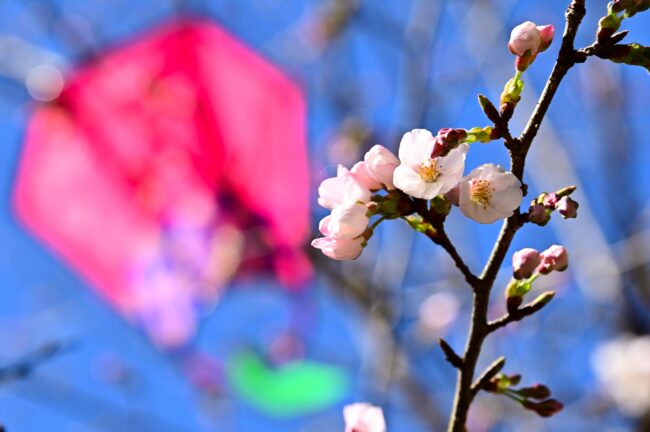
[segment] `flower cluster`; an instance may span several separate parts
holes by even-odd
[[[552,213],[557,210],[561,214],[564,219],[577,217],[577,210],[580,204],[569,197],[576,190],[575,186],[569,186],[558,191],[550,193],[542,193],[535,199],[531,203],[528,213],[529,222],[542,226],[546,225],[550,221]]]
[[[521,72],[525,71],[535,59],[538,53],[546,50],[552,42],[554,35],[554,27],[551,25],[537,26],[534,22],[527,21],[517,26],[512,30],[508,46],[511,52],[517,56],[515,63],[515,68]]]
[[[566,250],[563,246],[553,245],[541,253],[534,249],[530,248],[524,248],[514,253],[512,259],[514,278],[518,280],[532,278],[536,273],[543,274],[548,274],[553,271],[564,271],[568,266],[568,254]]]
[[[336,260],[346,260],[358,258],[373,230],[368,229],[369,219],[374,213],[369,207],[373,191],[394,189],[393,180],[393,172],[399,164],[399,160],[388,150],[380,145],[376,145],[367,152],[363,161],[357,163],[349,170],[342,166],[338,167],[337,176],[323,181],[318,189],[319,195],[318,203],[322,206],[332,210],[330,215],[321,220],[319,224],[319,230],[324,237],[318,238],[312,241],[312,246],[321,250],[327,256]]]
[[[456,132],[453,140],[447,140],[450,129],[441,129],[435,138],[428,130],[416,129],[405,134],[400,144],[399,154],[400,164],[394,172],[394,184],[398,189],[415,198],[430,200],[442,194],[452,203],[459,206],[464,215],[480,223],[487,224],[511,216],[523,198],[520,181],[511,173],[496,165],[484,164],[463,177],[465,157],[469,147],[460,136],[468,137],[472,134],[463,134]],[[439,151],[438,147],[445,147],[446,153]],[[447,156],[436,156],[444,153]]]
[[[517,310],[522,303],[525,295],[530,291],[533,281],[542,275],[546,275],[554,271],[563,271],[567,269],[569,264],[567,251],[563,246],[553,245],[541,253],[534,249],[530,248],[524,248],[514,253],[512,257],[513,278],[506,289],[506,295],[508,311],[512,313]],[[551,291],[549,298],[546,294],[539,297],[540,301],[549,302],[553,294]]]
[[[514,388],[521,382],[521,376],[517,374],[511,375],[507,375],[501,373],[490,380],[485,387],[485,390],[491,393],[502,394],[519,403],[525,408],[530,410],[542,417],[549,417],[561,411],[564,407],[562,403],[554,399],[550,399],[551,393],[550,389],[546,386],[542,384],[536,384],[530,387]]]
[[[375,145],[366,153],[363,161],[357,163],[349,170],[342,166],[338,168],[337,176],[323,181],[319,188],[319,205],[332,210],[331,214],[320,221],[319,229],[323,237],[313,240],[312,245],[329,257],[338,260],[354,259],[360,255],[375,226],[369,227],[370,218],[374,215],[382,215],[381,220],[408,216],[414,212],[413,200],[431,200],[432,206],[442,204],[448,213],[451,204],[457,205],[464,215],[480,223],[488,224],[512,215],[519,206],[523,197],[521,181],[498,165],[488,164],[481,165],[464,177],[465,157],[471,142],[489,142],[495,133],[491,127],[466,130],[443,128],[435,136],[426,129],[415,129],[404,134],[399,147],[398,158],[381,145]],[[388,194],[381,195],[382,190]]]

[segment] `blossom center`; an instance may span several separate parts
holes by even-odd
[[[425,162],[420,164],[415,170],[425,183],[432,183],[436,181],[441,174],[438,170],[437,163],[437,158],[432,158]]]
[[[470,183],[470,197],[471,201],[482,206],[485,209],[488,205],[491,198],[493,194],[494,190],[491,186],[489,181],[485,179],[473,179]]]

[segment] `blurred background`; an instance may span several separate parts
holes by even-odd
[[[446,254],[398,221],[382,224],[359,260],[342,264],[324,259],[307,246],[324,211],[315,204],[319,181],[335,174],[337,164],[352,165],[376,142],[395,150],[402,134],[413,128],[471,127],[488,125],[475,99],[478,92],[496,100],[513,71],[513,57],[506,48],[510,29],[524,20],[556,26],[556,41],[524,75],[525,91],[511,125],[514,133],[521,131],[553,65],[568,1],[462,0],[458,1],[248,0],[127,1],[117,0],[5,0],[0,3],[0,421],[8,431],[286,431],[327,432],[343,430],[342,406],[357,400],[382,405],[390,431],[444,431],[456,376],[435,344],[442,336],[460,352],[465,340],[472,296]],[[649,76],[644,70],[591,59],[566,76],[533,147],[526,179],[531,196],[575,183],[580,207],[578,220],[555,219],[546,227],[528,226],[521,230],[512,249],[563,244],[570,250],[571,268],[536,281],[535,293],[554,288],[559,295],[543,312],[494,334],[484,347],[481,366],[505,354],[508,373],[521,372],[524,384],[547,383],[566,407],[561,414],[544,421],[502,397],[479,395],[471,411],[470,431],[650,431],[650,191]],[[454,212],[448,220],[450,235],[472,269],[480,271],[500,226],[480,226]],[[466,170],[485,162],[508,164],[502,145],[473,145]],[[606,1],[587,1],[588,13],[577,39],[580,47],[591,43]],[[641,14],[623,24],[630,40],[650,46],[650,14]],[[502,292],[511,272],[504,268],[494,290],[492,317],[503,314]]]

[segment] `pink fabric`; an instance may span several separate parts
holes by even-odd
[[[274,67],[212,23],[195,21],[169,24],[134,42],[111,52],[73,73],[58,101],[38,107],[29,125],[15,192],[15,210],[24,224],[84,277],[104,297],[124,314],[137,320],[168,315],[175,345],[191,336],[194,328],[192,306],[205,290],[196,286],[218,285],[219,253],[235,253],[238,237],[249,238],[245,225],[238,223],[242,210],[264,226],[253,235],[271,251],[270,260],[280,281],[289,288],[301,286],[311,276],[311,267],[301,248],[309,233],[307,154],[305,140],[305,107],[301,90]],[[226,193],[237,201],[237,214],[219,203],[217,197]],[[160,303],[146,295],[157,290],[165,293]],[[150,288],[149,281],[165,280],[164,287]]]

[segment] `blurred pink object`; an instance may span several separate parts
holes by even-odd
[[[180,347],[192,337],[196,326],[197,306],[213,300],[249,254],[250,242],[263,252],[280,282],[289,288],[301,287],[311,276],[311,267],[302,249],[309,232],[307,159],[305,137],[305,108],[302,91],[279,71],[213,23],[190,21],[168,24],[126,46],[113,50],[70,75],[61,96],[50,104],[38,106],[29,125],[15,192],[15,209],[23,224],[88,280],[89,284],[129,319],[141,323],[159,346]]]
[[[350,405],[345,406],[343,411],[345,424],[345,432],[386,432],[386,426],[382,408],[366,403],[355,403]]]

